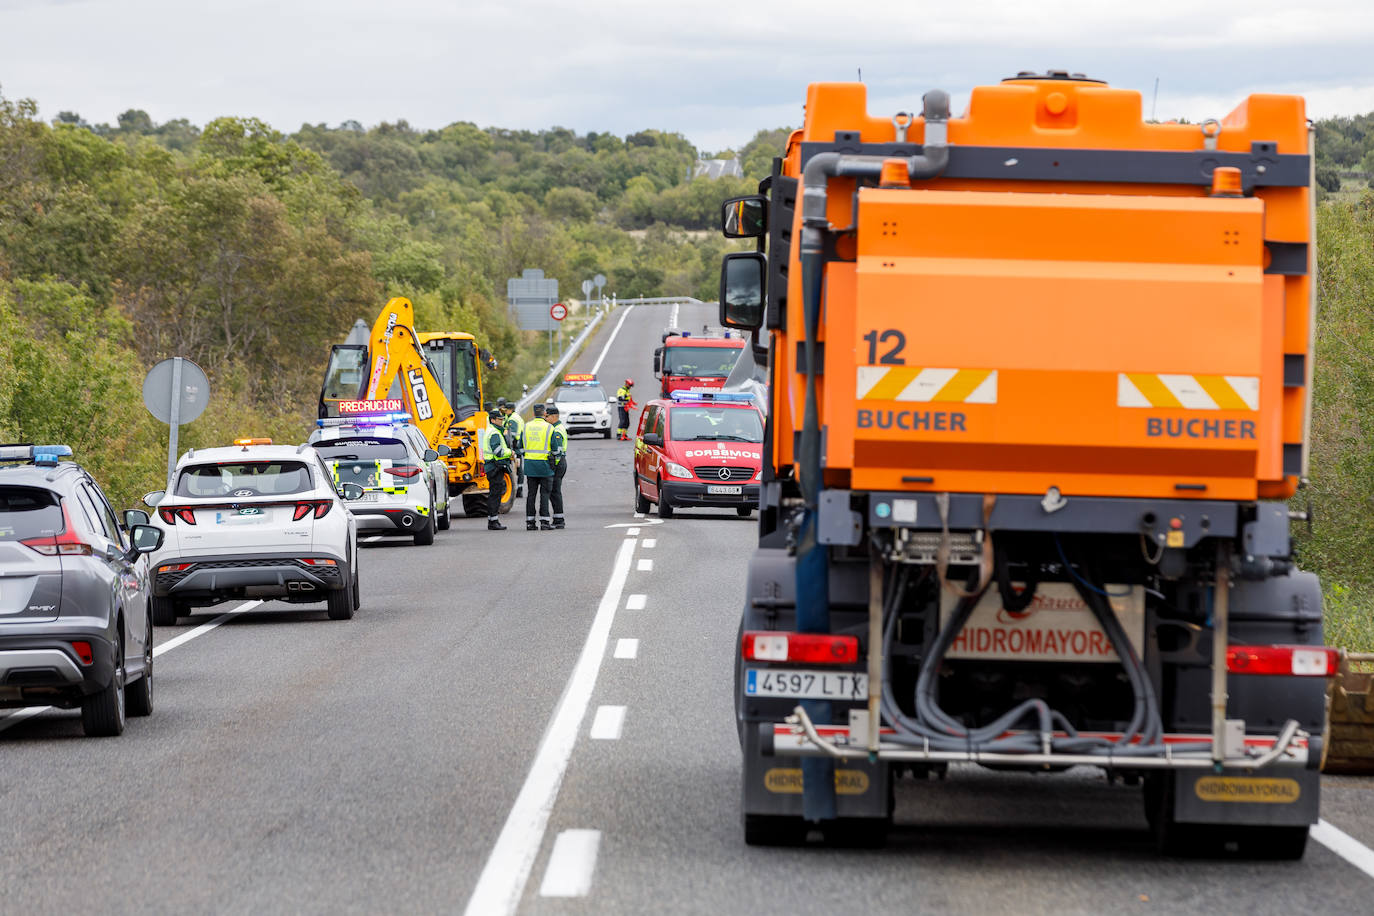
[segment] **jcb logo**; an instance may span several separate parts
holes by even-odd
[[[433,415],[422,374],[417,369],[410,369],[407,376],[410,384],[418,420],[430,419]]]

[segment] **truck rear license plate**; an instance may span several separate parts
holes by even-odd
[[[868,695],[868,677],[866,673],[850,672],[829,672],[810,670],[771,669],[745,669],[745,692],[747,696],[769,696],[824,699],[865,700]]]
[[[742,495],[742,486],[714,485],[707,485],[707,491],[708,495]]]

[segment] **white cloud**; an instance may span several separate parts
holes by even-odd
[[[646,127],[680,131],[705,150],[741,145],[758,129],[799,124],[807,81],[854,78],[861,67],[877,112],[915,108],[927,87],[951,90],[958,111],[970,88],[1028,68],[1065,67],[1143,91],[1147,100],[1159,77],[1159,116],[1196,119],[1227,111],[1251,91],[1288,91],[1308,94],[1313,116],[1374,111],[1374,25],[1374,5],[1367,0],[1315,0],[1300,8],[1271,0],[1214,0],[1205,6],[1174,0],[1128,5],[1086,0],[966,0],[937,7],[908,0],[866,0],[838,5],[830,0],[704,0],[688,6],[627,0],[518,0],[481,4],[466,0],[123,0],[0,0],[0,83],[8,97],[35,97],[46,116],[72,109],[92,121],[110,121],[127,108],[144,108],[158,121],[181,116],[200,123],[222,114],[254,115],[288,131],[305,122],[407,120],[419,127],[435,127],[458,120],[515,128],[566,127],[622,134]]]

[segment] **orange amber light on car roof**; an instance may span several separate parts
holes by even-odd
[[[270,438],[240,438],[234,440],[233,444],[238,446],[261,445],[272,445],[274,441]]]

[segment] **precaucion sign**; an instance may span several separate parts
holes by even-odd
[[[378,400],[344,400],[339,402],[339,413],[344,414],[363,414],[397,412],[405,410],[401,399],[380,399]]]

